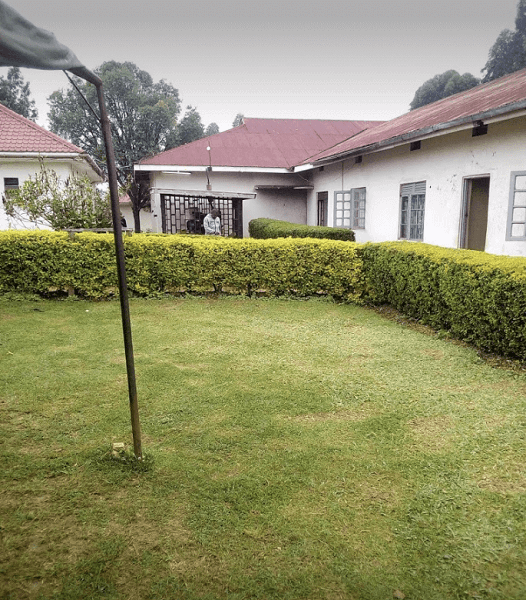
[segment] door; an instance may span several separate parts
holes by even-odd
[[[463,212],[461,223],[460,248],[485,251],[487,225],[488,219],[488,210],[490,177],[477,177],[475,178],[465,178],[464,183]]]
[[[317,226],[327,226],[328,206],[328,191],[318,192],[317,197]]]

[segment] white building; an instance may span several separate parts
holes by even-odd
[[[8,190],[18,188],[30,176],[40,171],[42,162],[46,168],[54,170],[61,179],[66,179],[73,173],[86,174],[92,182],[102,182],[103,174],[90,157],[81,149],[0,104],[0,198]],[[6,215],[2,203],[0,203],[0,229],[16,228],[17,224],[11,221]]]
[[[276,218],[298,223],[317,224],[353,228],[358,242],[407,239],[453,248],[469,248],[497,254],[526,256],[526,69],[415,110],[388,122],[324,121],[245,119],[241,126],[143,160],[135,168],[138,176],[149,177],[152,188],[152,230],[171,232],[191,230],[196,217],[212,203],[223,209],[226,233],[248,234],[248,222],[255,217]]]

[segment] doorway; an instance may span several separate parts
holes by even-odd
[[[460,248],[485,251],[487,226],[488,218],[488,212],[490,176],[479,176],[464,179],[464,189],[462,207],[462,213],[460,239]]]

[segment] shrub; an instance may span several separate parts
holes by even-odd
[[[375,304],[387,303],[404,313],[436,328],[448,330],[456,337],[474,345],[482,350],[515,357],[526,361],[526,258],[499,256],[474,251],[449,249],[407,242],[368,244],[361,247],[360,254],[363,261],[365,300]]]
[[[312,226],[297,224],[279,220],[261,218],[249,221],[249,232],[251,237],[257,239],[271,239],[287,237],[300,238],[307,238],[328,239],[344,241],[355,241],[355,232],[349,229],[317,226]]]
[[[330,294],[347,301],[358,299],[361,292],[361,265],[356,245],[329,240],[295,240],[289,239],[269,240],[233,239],[209,236],[135,234],[124,238],[128,287],[131,292],[143,296],[173,292],[225,290],[237,293],[252,293],[260,289],[272,295],[290,294],[304,296],[320,293]],[[20,232],[0,232],[0,291],[32,292],[46,295],[51,290],[73,287],[78,295],[89,298],[105,298],[117,292],[116,263],[113,234],[82,233],[70,240],[65,232],[24,231]]]

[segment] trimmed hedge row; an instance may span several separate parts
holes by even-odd
[[[261,290],[268,294],[307,296],[324,293],[345,301],[364,302],[377,305],[387,304],[437,329],[443,329],[483,350],[526,360],[526,258],[502,257],[471,251],[447,249],[421,244],[405,242],[360,245],[342,241],[286,238],[262,240],[183,235],[137,234],[124,239],[129,290],[132,294],[147,296],[181,292],[201,292],[214,290],[250,294]],[[0,293],[19,291],[47,295],[53,291],[73,288],[77,295],[88,298],[106,298],[118,293],[113,234],[82,233],[71,240],[63,232],[0,232]]]
[[[174,292],[222,290],[250,294],[258,290],[275,295],[291,294],[307,296],[319,293],[331,294],[346,301],[356,300],[361,294],[361,265],[356,245],[329,240],[303,240],[283,239],[269,240],[235,239],[210,236],[141,234],[124,238],[128,287],[132,293],[145,296]],[[113,234],[81,233],[72,240],[63,232],[24,231],[20,232],[0,232],[0,292],[17,290],[47,295],[51,290],[73,288],[77,295],[89,298],[106,298],[116,293],[117,282]]]
[[[300,238],[330,239],[344,241],[355,241],[355,232],[349,229],[318,226],[311,226],[291,223],[284,221],[264,218],[260,218],[249,221],[249,232],[251,237],[257,239],[271,239],[287,237]]]
[[[360,248],[364,275],[364,300],[374,304],[386,304],[437,329],[448,330],[455,336],[485,351],[515,357],[526,361],[526,258],[498,256],[473,251],[449,249],[406,242],[393,243],[367,244]]]

